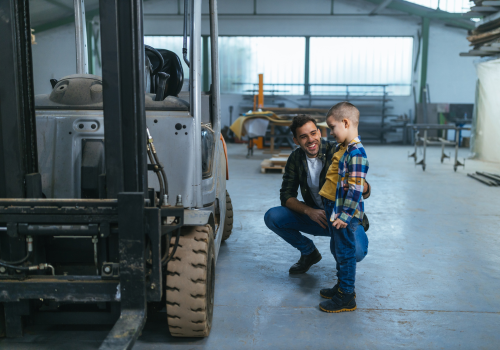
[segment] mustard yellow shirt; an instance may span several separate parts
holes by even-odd
[[[327,172],[325,182],[322,188],[319,193],[323,197],[328,199],[332,201],[336,201],[336,193],[338,178],[338,174],[339,162],[341,158],[345,152],[348,146],[341,145],[338,151],[334,154],[332,158],[332,162]]]

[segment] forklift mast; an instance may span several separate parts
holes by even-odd
[[[0,170],[0,333],[10,337],[23,336],[23,317],[30,314],[30,301],[43,299],[67,303],[110,303],[121,314],[100,349],[131,349],[146,322],[147,302],[159,302],[164,298],[162,268],[162,237],[168,234],[168,243],[175,232],[178,236],[185,219],[183,207],[155,206],[154,190],[148,187],[147,147],[148,143],[145,106],[145,66],[142,0],[103,0],[99,2],[101,30],[105,165],[104,177],[105,195],[103,199],[61,198],[43,198],[41,176],[39,172],[34,96],[29,0],[8,0],[0,2],[0,43],[3,52],[0,57]],[[53,238],[62,236],[91,236],[108,255],[107,261],[101,261],[98,275],[56,275],[43,252],[42,244],[47,237]],[[201,0],[185,0],[191,3],[190,51],[190,114],[194,121],[194,147],[191,158],[195,165],[192,185],[195,209],[203,206],[202,189],[201,66]],[[209,0],[212,56],[212,91],[210,107],[214,115],[220,116],[218,61],[217,52],[217,0]],[[83,50],[77,50],[78,73],[86,74],[86,56]],[[95,312],[88,317],[98,323],[102,313]],[[217,141],[220,136],[220,125],[214,125]],[[79,19],[77,14],[77,47],[79,33],[85,34],[85,30],[78,30]],[[221,123],[217,117],[214,123]]]

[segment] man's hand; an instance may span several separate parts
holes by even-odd
[[[328,224],[326,216],[325,211],[321,209],[316,209],[310,208],[305,211],[305,214],[310,217],[309,218],[317,223],[324,229],[326,229]]]
[[[333,222],[332,226],[336,228],[337,229],[345,228],[347,227],[347,223],[346,223],[338,218]]]
[[[371,187],[367,181],[365,181],[363,189],[363,194],[362,192],[363,199],[367,199],[370,196],[371,192]],[[344,190],[347,192],[349,190],[349,186],[348,184],[344,184]]]

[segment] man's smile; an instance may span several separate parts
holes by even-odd
[[[317,143],[313,143],[308,145],[307,146],[308,151],[312,152],[316,150],[318,146]]]

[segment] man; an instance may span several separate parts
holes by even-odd
[[[334,156],[341,158],[342,154],[335,154],[336,142],[327,141],[321,138],[321,134],[314,119],[306,115],[298,115],[294,120],[290,128],[293,134],[293,140],[298,147],[290,156],[287,162],[280,192],[281,206],[269,209],[264,218],[267,227],[277,234],[290,244],[301,252],[301,258],[289,270],[289,274],[301,274],[307,272],[311,266],[319,262],[323,258],[310,238],[304,236],[301,232],[316,236],[330,236],[327,225],[331,224],[327,219],[319,192],[325,182],[326,174]],[[365,233],[368,229],[369,224],[366,215],[362,223],[355,232],[356,242],[356,261],[360,261],[366,256],[368,248],[368,239]],[[369,198],[371,187],[366,181],[363,193],[363,198]],[[304,202],[297,200],[299,186]]]

